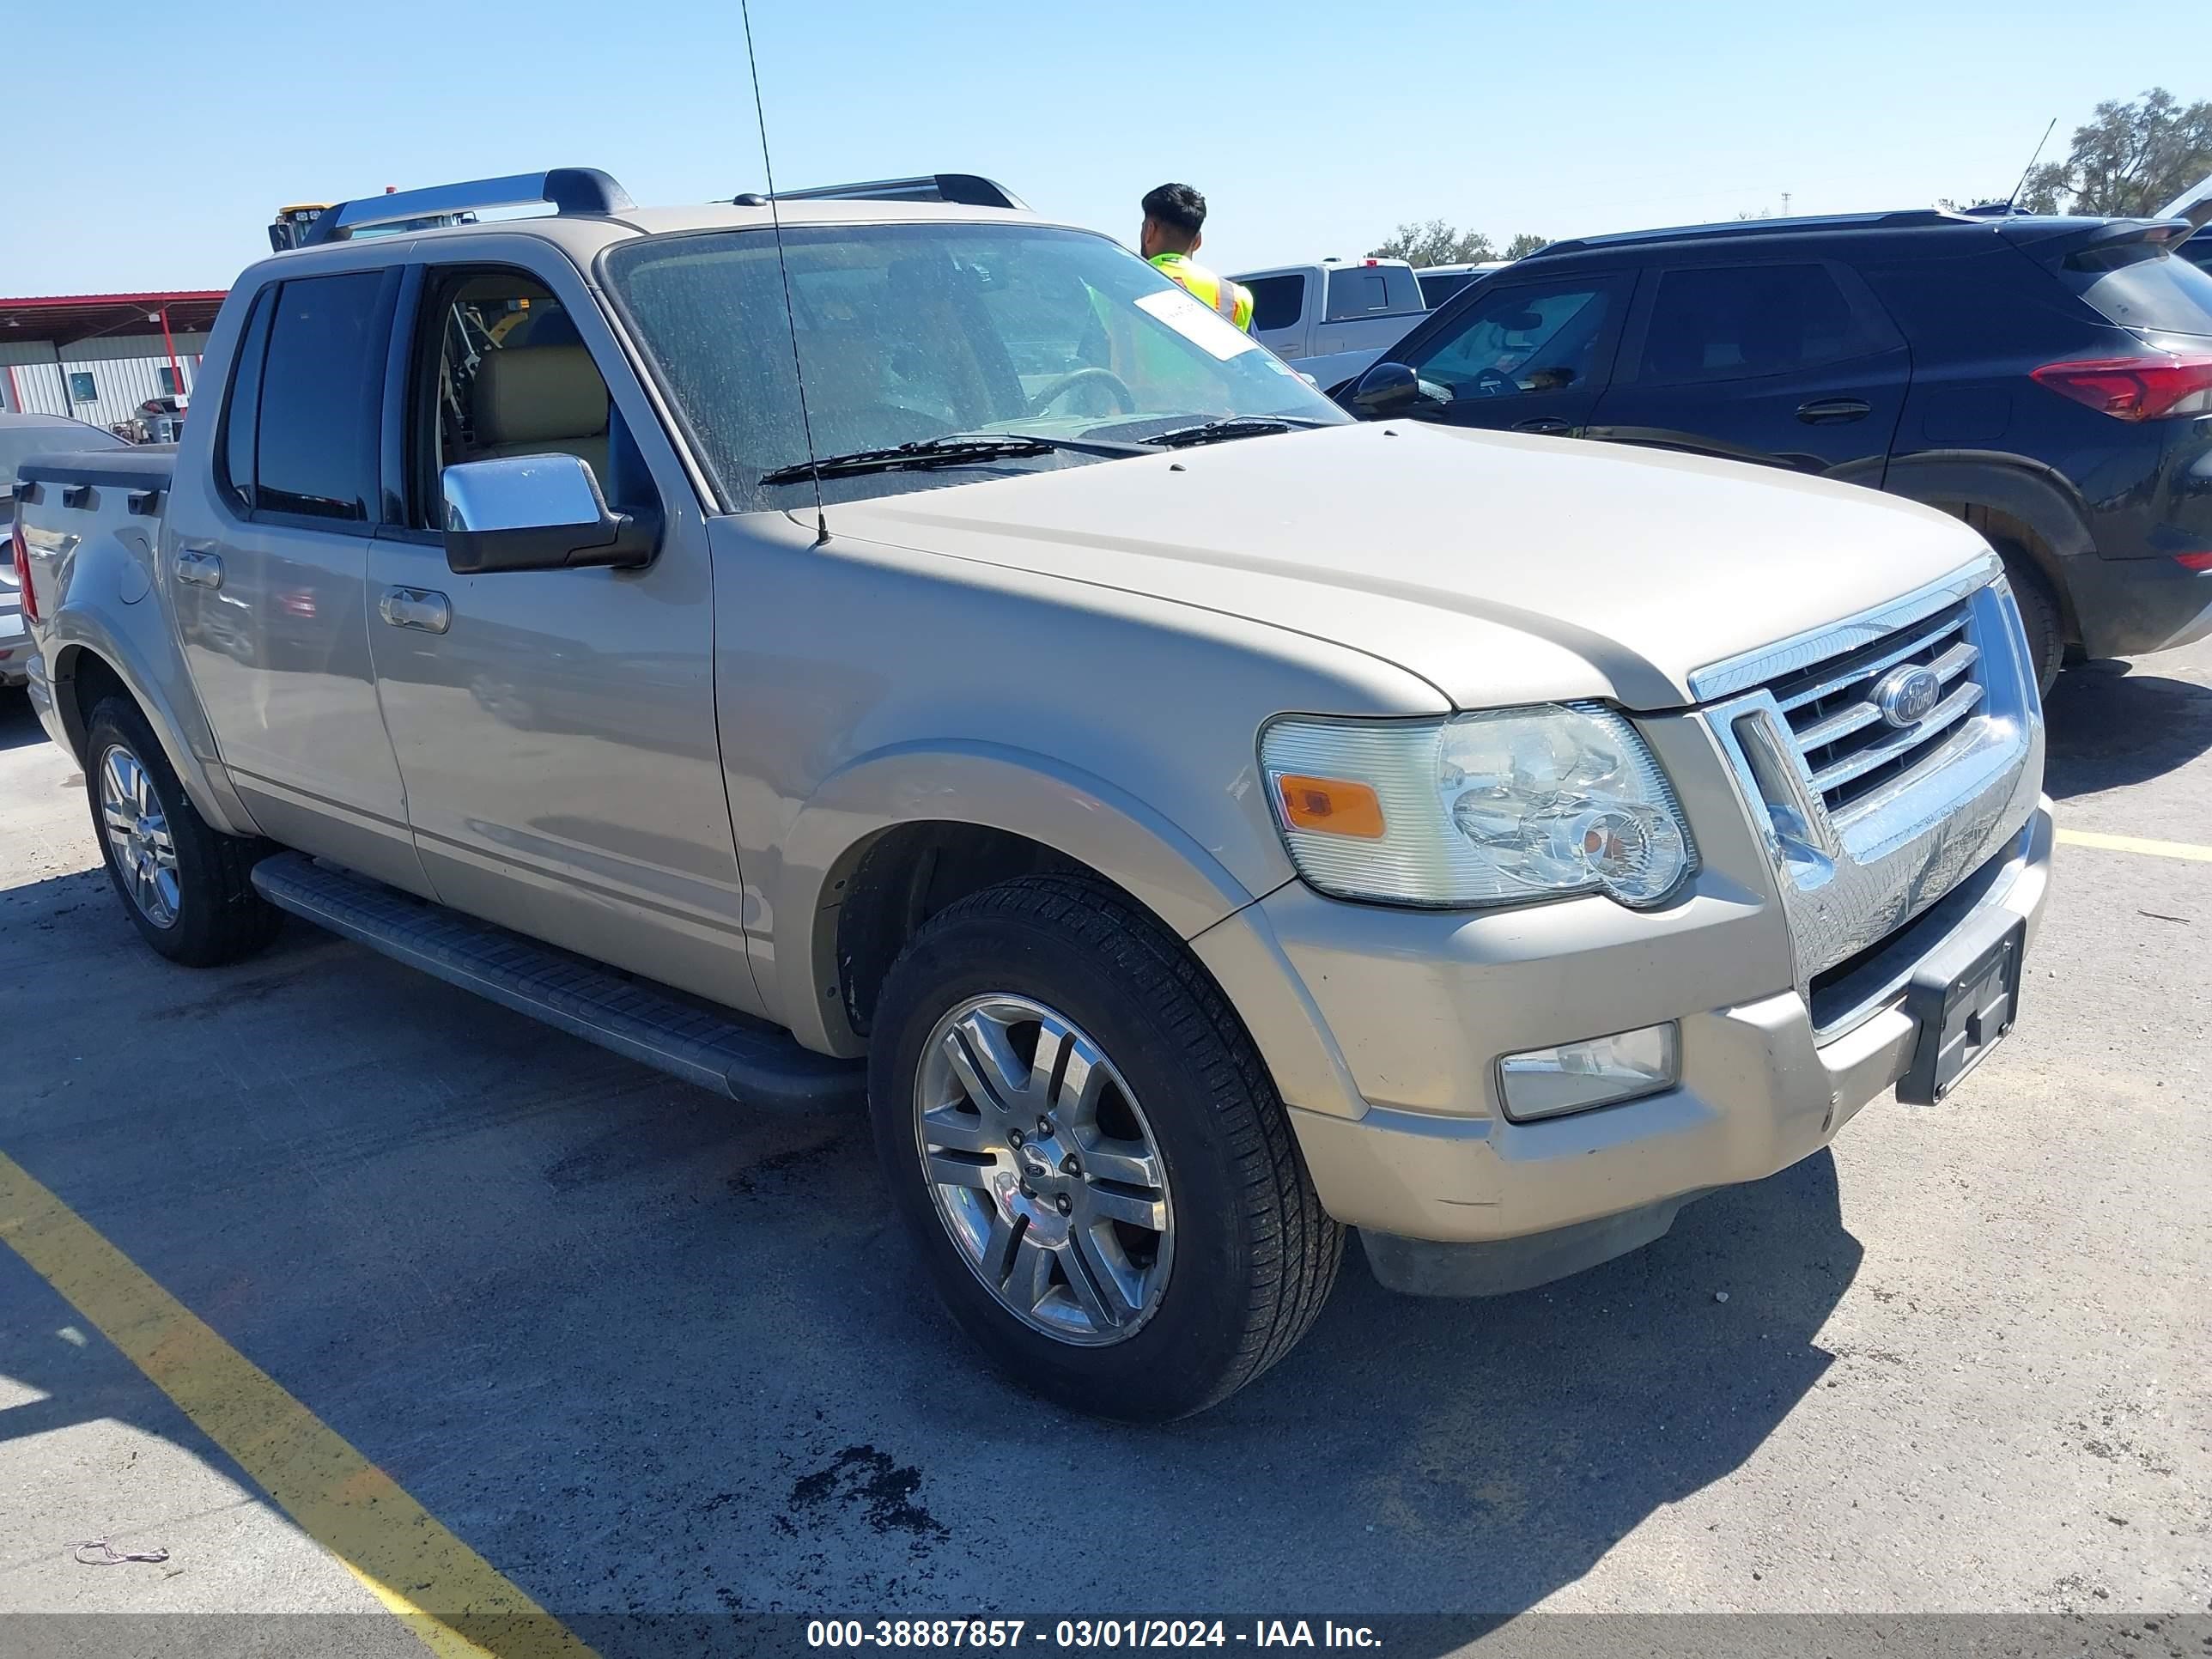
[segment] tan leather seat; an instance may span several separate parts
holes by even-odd
[[[590,465],[604,491],[607,485],[609,404],[605,382],[583,346],[545,346],[495,349],[485,354],[477,370],[471,391],[475,445],[470,459],[489,459],[560,453],[576,456]]]

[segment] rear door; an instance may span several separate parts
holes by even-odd
[[[1588,436],[1781,466],[1880,487],[1910,382],[1910,357],[1903,338],[1854,271],[1832,262],[1802,258],[1752,263],[1685,263],[1647,271],[1619,368],[1590,422]]]
[[[1462,297],[1408,337],[1395,356],[1415,369],[1427,396],[1415,416],[1448,424],[1560,435],[1581,435],[1609,376],[1633,284],[1628,274],[1569,268],[1547,279],[1535,273],[1510,284],[1495,278]]]
[[[191,673],[227,770],[258,823],[275,839],[421,891],[400,779],[375,696],[368,652],[365,591],[377,471],[381,386],[397,269],[312,276],[267,285],[253,300],[235,352],[209,467],[179,475],[164,519],[162,568]]]

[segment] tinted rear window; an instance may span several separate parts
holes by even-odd
[[[1832,273],[1819,264],[1689,267],[1664,273],[1652,306],[1638,376],[1644,383],[1745,379],[1796,371],[1865,354],[1872,346]]]
[[[288,282],[282,289],[272,313],[270,341],[260,384],[257,439],[255,504],[261,510],[355,521],[365,520],[376,470],[375,426],[386,343],[376,318],[383,272],[373,270]]]
[[[1419,289],[1427,308],[1434,309],[1468,283],[1476,273],[1456,272],[1433,275],[1421,274],[1418,278]]]
[[[1407,267],[1361,267],[1331,270],[1328,275],[1325,321],[1340,321],[1366,317],[1419,311],[1423,308],[1413,271]]]
[[[2130,243],[2070,256],[2057,270],[2061,281],[2112,324],[2154,331],[2212,335],[2212,274],[2152,243]]]
[[[1305,279],[1302,275],[1291,274],[1255,279],[1246,283],[1254,296],[1253,331],[1262,332],[1293,326],[1299,321],[1304,311]]]

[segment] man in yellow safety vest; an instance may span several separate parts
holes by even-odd
[[[1139,245],[1142,256],[1201,302],[1241,329],[1249,331],[1255,301],[1250,290],[1194,262],[1189,256],[1200,246],[1206,206],[1203,195],[1188,185],[1169,182],[1152,190],[1142,198],[1143,220]]]

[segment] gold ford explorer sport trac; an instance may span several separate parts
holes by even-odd
[[[179,450],[37,457],[24,467],[14,553],[41,720],[83,765],[91,822],[123,906],[155,950],[195,964],[252,951],[289,911],[567,1031],[767,1110],[868,1109],[891,1202],[953,1316],[1007,1373],[1079,1409],[1142,1419],[1198,1411],[1252,1380],[1311,1325],[1353,1227],[1382,1282],[1419,1294],[1504,1293],[1576,1271],[1658,1237],[1687,1200],[1803,1158],[1878,1096],[1938,1105],[2009,1028],[2050,867],[2041,719],[2015,605],[1988,545],[1956,517],[1868,490],[1703,458],[1346,418],[1284,364],[1111,240],[1008,207],[959,175],[703,207],[639,210],[601,173],[561,171],[334,205],[230,291]],[[550,213],[465,223],[522,198]]]

